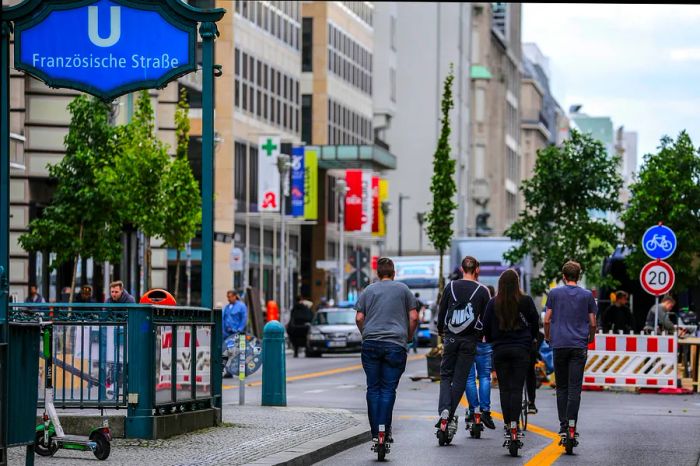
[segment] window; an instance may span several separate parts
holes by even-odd
[[[485,119],[485,90],[481,88],[477,88],[475,92],[475,118],[478,123],[483,123]]]
[[[313,18],[309,17],[307,18],[303,18],[302,23],[302,72],[308,72],[313,71]]]
[[[485,179],[485,146],[481,145],[476,145],[475,150],[475,158],[474,177],[477,179]]]

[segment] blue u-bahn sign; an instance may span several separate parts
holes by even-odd
[[[37,77],[52,87],[67,87],[87,92],[107,100],[138,89],[160,88],[176,77],[195,70],[196,22],[187,22],[167,8],[167,2],[155,1],[149,3],[130,0],[78,0],[65,2],[47,2],[31,19],[15,24],[15,67]]]

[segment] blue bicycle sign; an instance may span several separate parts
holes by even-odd
[[[671,256],[675,251],[677,243],[676,237],[673,231],[669,227],[662,225],[658,225],[648,229],[643,236],[642,243],[643,249],[647,256],[653,259],[658,259],[663,260]]]

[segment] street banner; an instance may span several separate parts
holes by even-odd
[[[362,211],[363,207],[362,194],[362,170],[346,170],[346,181],[348,189],[345,200],[345,231],[357,231],[362,229]]]
[[[361,231],[364,233],[372,233],[373,216],[372,193],[372,173],[369,171],[362,171],[362,222]]]
[[[304,186],[305,182],[304,159],[304,149],[303,145],[298,147],[293,147],[291,161],[292,165],[291,170],[291,215],[294,217],[304,217]]]
[[[389,196],[389,189],[388,180],[384,179],[380,179],[379,182],[379,212],[378,236],[386,236],[385,224],[386,225],[384,213],[381,208],[382,203],[388,200]]]
[[[304,183],[304,211],[303,215],[305,220],[317,220],[318,216],[318,161],[317,159],[318,149],[314,147],[306,147],[304,154],[304,170],[305,174]]]
[[[258,174],[258,210],[261,212],[280,212],[280,177],[277,165],[277,159],[280,153],[280,136],[262,136],[259,138],[258,153],[258,159],[259,163]]]
[[[372,190],[371,188],[372,195],[372,233],[376,236],[379,232],[379,220],[380,222],[379,213],[379,178],[376,176],[372,176]]]

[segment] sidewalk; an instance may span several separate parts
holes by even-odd
[[[228,404],[223,407],[223,426],[161,440],[114,439],[111,455],[103,464],[122,465],[171,465],[175,466],[214,465],[224,464],[229,465],[253,464],[258,465],[288,464],[293,465],[310,464],[369,440],[369,428],[366,418],[353,414],[346,410],[314,408],[242,406]],[[60,449],[53,458],[45,458],[35,455],[35,465],[73,465],[88,460],[96,460],[90,452],[75,452]],[[9,449],[9,465],[24,465],[25,447]]]

